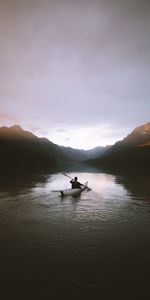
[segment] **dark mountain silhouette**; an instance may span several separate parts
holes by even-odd
[[[25,169],[32,168],[36,169],[41,168],[49,168],[55,164],[61,162],[81,161],[90,158],[94,158],[99,156],[105,151],[105,147],[98,147],[94,149],[85,151],[86,150],[80,150],[67,147],[58,146],[45,138],[40,138],[28,131],[23,130],[19,125],[15,125],[10,127],[4,127],[6,126],[0,128],[0,155],[1,167],[8,169],[9,168],[21,168]]]
[[[119,141],[109,148],[102,156],[97,159],[90,161],[89,162],[93,164],[100,165],[99,166],[111,169],[111,168],[118,169],[143,168],[148,169],[150,166],[150,123],[148,123],[134,129],[134,130],[121,141]]]
[[[54,158],[47,154],[47,155],[34,150],[26,149],[20,145],[21,146],[16,146],[10,142],[0,140],[0,158],[1,170],[9,170],[7,169],[16,170],[28,170],[49,169],[56,164],[56,162]]]
[[[5,171],[12,170],[10,171],[21,170],[47,170],[56,164],[56,161],[53,156],[49,153],[45,153],[39,150],[38,144],[38,138],[29,132],[25,132],[20,126],[13,126],[9,128],[5,127],[0,128],[0,160],[1,170]]]
[[[54,161],[67,161],[68,159],[67,157],[60,148],[60,147],[46,139],[47,138],[39,138],[32,133],[28,131],[23,130],[19,125],[15,125],[8,128],[9,127],[1,127],[0,130],[0,137],[1,153],[2,151],[2,147],[4,147],[4,145],[9,149],[7,152],[9,157],[11,157],[10,160],[12,160],[12,156],[11,152],[14,152],[14,157],[16,157],[15,153],[19,152],[20,154],[19,156],[21,161],[21,151],[23,155],[24,158],[26,152],[26,157],[30,152],[31,156],[39,156],[41,163],[42,165],[42,159],[44,165],[44,159],[49,158],[50,158]]]
[[[86,154],[88,158],[88,159],[92,159],[97,158],[103,155],[110,147],[109,144],[108,146],[102,147],[103,146],[98,146],[92,149],[88,150],[86,150]]]
[[[18,169],[40,169],[38,168],[48,169],[60,162],[66,162],[87,161],[95,165],[110,169],[117,169],[121,168],[125,169],[132,168],[150,168],[150,123],[137,127],[121,141],[119,141],[112,146],[102,147],[97,147],[90,150],[80,150],[67,147],[59,146],[44,138],[40,138],[28,131],[23,130],[19,125],[15,125],[8,128],[4,126],[0,128],[0,161],[2,169]]]
[[[14,170],[12,169],[19,170],[17,169],[24,170],[48,170],[56,164],[56,162],[60,160],[63,161],[67,160],[67,158],[60,148],[60,147],[54,144],[47,139],[43,138],[39,138],[30,132],[23,130],[19,125],[15,125],[10,127],[0,127],[0,158],[1,168],[4,170]]]
[[[61,148],[68,157],[72,160],[79,161],[83,161],[89,159],[97,158],[101,156],[108,148],[108,145],[107,147],[103,147],[99,146],[89,150],[84,150],[74,149],[70,147],[67,147],[61,146]]]
[[[18,125],[13,126],[9,127],[4,126],[0,128],[0,144],[1,148],[0,153],[1,157],[1,161],[7,156],[7,165],[8,163],[12,166],[12,161],[14,161],[13,165],[17,165],[17,161],[19,161],[19,166],[21,161],[22,156],[22,161],[21,165],[23,164],[23,160],[29,161],[32,166],[35,159],[36,161],[35,157],[39,156],[39,163],[42,162],[41,157],[43,157],[43,165],[44,163],[44,154],[46,160],[46,156],[47,158],[51,158],[57,162],[66,162],[86,160],[86,159],[99,157],[106,149],[103,147],[97,147],[93,149],[85,151],[86,150],[80,150],[67,147],[58,146],[45,138],[40,138],[28,131],[24,130]],[[28,159],[31,154],[32,159]],[[6,158],[4,160],[6,165]]]

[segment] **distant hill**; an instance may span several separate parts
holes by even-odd
[[[26,169],[49,169],[57,163],[62,162],[66,162],[87,161],[95,165],[107,168],[115,168],[117,169],[122,168],[126,169],[133,168],[150,168],[150,122],[136,128],[121,141],[119,141],[112,146],[102,147],[99,146],[89,150],[81,150],[68,147],[59,146],[44,138],[40,138],[28,131],[23,130],[18,124],[10,127],[0,127],[0,163],[2,169],[11,169],[15,168]]]
[[[8,128],[9,127],[1,127],[0,130],[0,141],[6,141],[10,143],[14,146],[17,147],[21,147],[29,151],[36,151],[36,152],[48,155],[52,157],[56,160],[58,160],[65,161],[69,159],[67,157],[60,148],[59,146],[49,141],[48,139],[44,138],[40,138],[36,136],[32,133],[28,131],[23,130],[19,125],[15,125]]]
[[[0,139],[0,158],[1,170],[5,171],[12,170],[10,171],[21,170],[33,170],[31,171],[40,170],[48,170],[56,164],[56,160],[52,157],[49,155],[44,154],[34,150],[26,149],[20,145],[21,146],[16,146],[10,142],[7,142],[3,141],[3,143]]]
[[[68,157],[72,160],[79,161],[83,161],[89,159],[97,158],[101,156],[108,148],[108,146],[106,147],[99,146],[89,150],[84,150],[74,149],[70,147],[67,147],[61,146],[61,148]]]
[[[15,125],[10,127],[6,127],[4,126],[0,128],[0,158],[1,168],[6,169],[10,169],[14,168],[21,169],[34,169],[45,168],[49,169],[57,163],[62,162],[71,162],[86,160],[86,159],[99,157],[105,151],[105,147],[97,147],[93,149],[89,150],[81,150],[75,149],[68,147],[59,146],[53,143],[45,138],[40,138],[28,131],[23,130],[19,125]]]
[[[48,169],[55,165],[56,161],[54,157],[49,153],[42,152],[39,148],[39,142],[38,138],[31,133],[25,131],[19,126],[13,126],[9,128],[7,127],[0,127],[0,160],[1,170],[5,171],[10,170],[42,170]]]
[[[109,148],[102,156],[97,159],[89,161],[90,163],[98,165],[102,167],[113,168],[122,168],[126,169],[135,168],[149,168],[150,166],[150,123],[148,123],[134,129],[134,130],[121,141],[119,141]]]
[[[95,159],[103,155],[111,146],[107,146],[103,147],[102,146],[98,146],[92,149],[84,151],[86,152],[86,155],[89,160],[90,159]]]

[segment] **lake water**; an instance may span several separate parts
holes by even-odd
[[[58,172],[45,175],[28,175],[23,177],[3,178],[0,185],[0,277],[2,299],[9,299],[13,296],[19,299],[34,299],[38,297],[42,299],[140,299],[146,299],[149,292],[150,272],[150,187],[150,176],[120,175],[107,174],[98,170],[68,170],[68,175],[72,177],[77,176],[80,182],[88,181],[89,187],[93,190],[83,192],[79,197],[74,198],[70,196],[62,197],[52,190],[70,188],[69,178]]]

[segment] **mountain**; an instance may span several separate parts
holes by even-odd
[[[45,138],[40,138],[28,131],[22,129],[22,127],[18,125],[14,125],[10,127],[4,126],[0,128],[0,161],[2,169],[14,168],[27,169],[32,168],[36,169],[41,168],[49,168],[55,164],[61,162],[73,162],[86,160],[86,159],[99,157],[105,151],[105,147],[97,147],[93,149],[89,150],[81,150],[75,149],[68,147],[59,146],[53,143]]]
[[[39,142],[37,137],[31,133],[24,131],[20,126],[16,125],[9,128],[7,127],[0,127],[0,159],[1,171],[6,171],[11,170],[9,171],[22,170],[47,170],[56,164],[55,158],[49,153],[45,153],[39,150]]]
[[[41,153],[44,153],[50,155],[58,161],[79,161],[91,158],[95,158],[100,156],[105,151],[105,147],[97,147],[90,150],[84,150],[74,149],[70,147],[58,146],[59,145],[53,143],[47,139],[45,138],[40,138],[28,131],[23,130],[21,126],[17,125],[14,125],[10,127],[5,127],[5,126],[0,128],[0,141],[6,141],[14,145],[15,146],[20,146],[27,150],[27,149]]]
[[[109,144],[108,146],[102,147],[103,146],[98,146],[92,149],[84,151],[86,152],[86,154],[87,158],[90,159],[94,159],[95,157],[95,159],[103,155],[110,147]]]
[[[150,142],[150,122],[138,127],[137,127],[121,141],[116,143],[112,148],[114,148],[124,146],[131,147],[140,146],[140,145],[148,142],[149,140]]]
[[[18,169],[48,169],[55,165],[58,160],[68,160],[64,154],[59,147],[51,142],[47,139],[43,138],[39,138],[32,133],[28,131],[23,130],[19,125],[15,125],[8,128],[4,126],[0,128],[0,159],[1,167],[4,170],[11,169],[12,171],[13,168]]]
[[[26,149],[20,145],[21,146],[16,146],[10,142],[7,142],[3,141],[3,143],[0,139],[0,156],[1,172],[2,170],[7,172],[8,170],[12,171],[19,170],[23,171],[24,170],[33,170],[31,171],[40,170],[48,170],[56,164],[56,162],[54,158],[47,154],[47,155],[34,150]]]
[[[61,148],[67,156],[68,157],[72,160],[79,161],[83,161],[89,159],[97,158],[101,156],[108,148],[108,145],[107,147],[103,147],[99,146],[89,150],[84,150],[74,149],[70,147],[67,147],[61,146]]]
[[[1,127],[0,130],[0,141],[7,142],[16,147],[20,147],[29,151],[34,151],[43,154],[48,155],[59,161],[59,160],[64,161],[68,160],[67,156],[62,151],[59,146],[49,141],[48,139],[44,138],[40,138],[36,136],[32,133],[28,131],[23,130],[19,125],[15,125],[8,128],[9,127]]]
[[[126,169],[135,168],[143,168],[148,169],[150,166],[150,123],[148,123],[143,125],[136,128],[121,141],[119,141],[112,146],[107,149],[102,156],[97,159],[96,159],[89,162],[98,165],[102,167],[113,168],[119,169],[120,168]]]
[[[16,168],[25,169],[36,169],[43,168],[48,169],[60,162],[66,162],[87,161],[98,166],[109,168],[150,168],[150,122],[136,128],[121,141],[119,141],[112,146],[98,147],[88,150],[81,150],[68,147],[59,146],[44,138],[40,138],[28,131],[23,130],[18,124],[10,127],[0,127],[0,161],[2,169]]]

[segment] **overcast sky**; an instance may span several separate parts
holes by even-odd
[[[132,0],[75,0],[0,0],[0,125],[20,124],[23,128],[31,131],[40,136],[45,136],[55,143],[76,148],[88,149],[95,146],[111,144],[122,138],[137,126],[150,121],[150,0]]]

